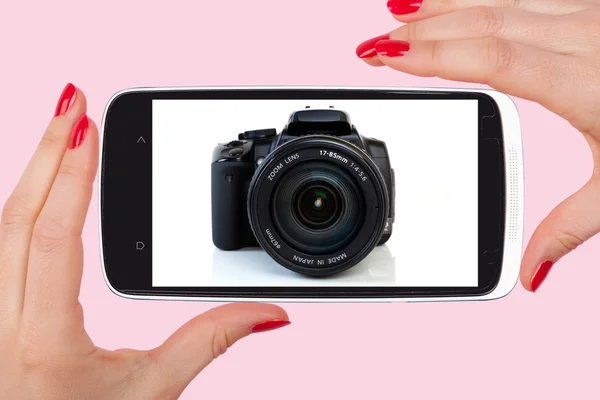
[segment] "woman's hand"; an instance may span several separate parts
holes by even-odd
[[[385,66],[414,75],[486,84],[505,93],[537,102],[567,120],[584,135],[592,151],[595,166],[591,178],[585,186],[554,209],[535,231],[524,254],[521,270],[521,282],[527,290],[536,291],[555,262],[600,231],[600,0],[421,0],[388,0],[388,8],[398,21],[407,23],[397,29],[367,41],[357,47],[357,55],[373,66]]]
[[[54,116],[20,181],[4,207],[0,223],[0,396],[4,399],[112,399],[175,399],[201,370],[239,339],[251,333],[273,329],[289,324],[285,311],[271,304],[234,304],[216,308],[191,320],[171,336],[164,344],[150,351],[123,350],[111,351],[97,348],[84,330],[82,308],[78,300],[83,264],[83,250],[81,234],[90,200],[98,162],[98,133],[96,125],[86,116],[86,101],[82,92],[69,83],[61,96]]]

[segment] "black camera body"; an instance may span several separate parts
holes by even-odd
[[[385,142],[361,135],[350,121],[348,114],[336,109],[312,109],[308,108],[290,114],[288,123],[278,135],[276,129],[251,130],[239,134],[236,140],[216,146],[213,152],[211,171],[212,234],[214,245],[221,250],[235,250],[247,247],[261,246],[279,263],[296,272],[311,276],[328,276],[350,268],[361,260],[377,245],[385,243],[391,236],[394,219],[394,176]],[[333,242],[332,235],[339,238],[338,242]]]

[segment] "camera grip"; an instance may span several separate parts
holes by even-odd
[[[211,168],[212,235],[214,245],[221,250],[236,250],[244,247],[257,246],[249,224],[247,213],[247,196],[249,183],[254,173],[254,168],[251,162],[237,161],[233,162],[213,162]]]

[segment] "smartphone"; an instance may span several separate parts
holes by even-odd
[[[128,298],[233,301],[349,301],[356,302],[476,300],[498,299],[509,293],[516,283],[522,254],[523,208],[523,155],[518,111],[509,96],[495,91],[422,88],[308,87],[200,87],[196,88],[138,88],[121,91],[111,98],[103,114],[99,189],[101,253],[105,279],[112,292]]]

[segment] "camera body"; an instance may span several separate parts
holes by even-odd
[[[221,250],[235,250],[247,247],[266,246],[257,237],[256,227],[252,223],[249,191],[252,191],[255,182],[260,171],[267,168],[265,164],[270,161],[275,153],[307,137],[328,141],[334,141],[355,154],[354,158],[347,157],[330,150],[321,150],[320,154],[326,153],[325,157],[332,161],[350,164],[349,160],[360,158],[375,166],[371,174],[381,182],[383,196],[387,197],[381,203],[381,211],[385,210],[385,221],[374,245],[384,244],[390,237],[394,220],[394,172],[392,168],[385,142],[361,135],[352,123],[347,113],[336,109],[307,109],[293,112],[290,116],[287,124],[279,134],[276,129],[263,129],[246,131],[239,134],[237,139],[230,142],[217,145],[213,151],[211,171],[212,233],[214,245]],[[265,170],[262,179],[266,181],[272,179],[285,164],[295,162],[298,155],[292,151],[290,155]],[[367,180],[367,167],[356,167],[355,180]],[[274,239],[267,228],[268,241],[273,244]]]

